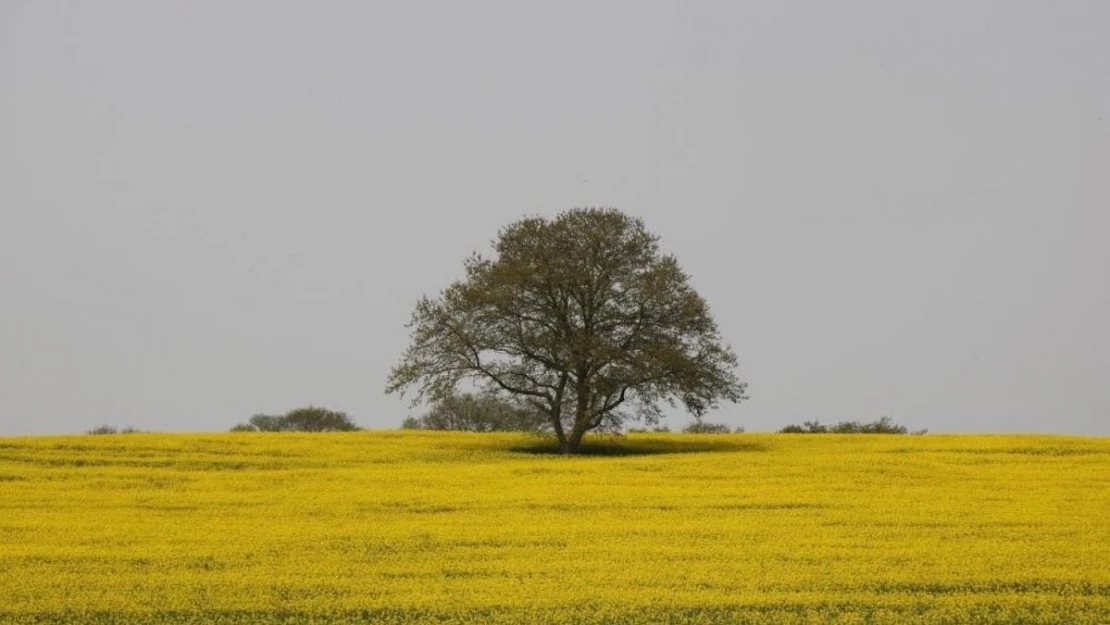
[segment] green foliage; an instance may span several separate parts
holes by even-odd
[[[827,433],[830,431],[828,426],[820,424],[818,421],[806,421],[803,425],[791,424],[786,426],[778,431],[781,433]]]
[[[435,402],[427,413],[419,418],[408,417],[402,424],[402,429],[420,429],[482,432],[503,431],[519,431],[534,432],[549,429],[547,416],[524,403],[511,400],[488,393],[464,393],[451,395]]]
[[[910,433],[906,426],[895,424],[890,417],[885,416],[878,420],[867,424],[856,421],[843,421],[831,426],[821,424],[817,421],[807,421],[801,426],[794,424],[789,425],[778,431],[782,433],[826,433],[849,434],[861,433],[870,434],[905,434]],[[913,434],[924,434],[928,430],[914,431]]]
[[[127,434],[144,433],[144,430],[142,430],[129,426],[119,429],[113,426],[107,425],[103,425],[86,431],[86,434],[93,435]]]
[[[284,416],[285,423],[292,431],[313,432],[336,431],[355,431],[360,429],[346,413],[309,406],[309,407],[296,409],[289,412]]]
[[[279,415],[268,415],[259,413],[252,416],[246,424],[240,424],[236,426],[241,431],[245,431],[244,428],[250,428],[256,431],[264,432],[291,431],[292,428],[287,427],[283,416]]]
[[[728,424],[707,422],[700,420],[694,420],[687,424],[682,431],[683,433],[704,434],[719,434],[740,433],[744,432],[744,427],[738,427],[733,431]]]
[[[257,414],[251,417],[248,422],[234,426],[230,431],[237,432],[323,432],[354,431],[360,429],[346,413],[313,406],[309,406],[292,410],[283,415],[275,415]]]
[[[642,221],[614,209],[572,209],[550,219],[524,218],[501,229],[494,244],[494,258],[472,255],[464,264],[465,278],[447,287],[436,297],[418,301],[410,323],[412,343],[390,374],[386,390],[390,393],[415,389],[414,405],[424,400],[441,401],[453,395],[464,380],[545,414],[563,453],[576,453],[586,432],[597,430],[620,431],[626,421],[643,418],[648,424],[659,422],[661,403],[681,404],[697,418],[722,401],[737,402],[745,399],[746,384],[735,376],[736,356],[722,340],[705,300],[695,292],[674,257],[661,252],[657,237],[647,231]]]

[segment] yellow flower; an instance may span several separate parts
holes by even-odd
[[[1036,623],[1110,623],[1110,439],[1036,436],[723,435],[637,434],[619,442],[628,455],[571,457],[526,453],[537,441],[525,435],[416,432],[362,432],[335,434],[266,434],[82,436],[0,439],[0,624],[166,623],[659,623]]]

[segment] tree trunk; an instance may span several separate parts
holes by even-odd
[[[560,453],[566,454],[567,453],[573,453],[568,451],[569,441],[560,424],[556,423],[555,427]]]
[[[553,410],[550,417],[557,439],[560,453],[564,454],[569,453],[568,448],[568,440],[561,421],[561,411]]]
[[[578,382],[576,391],[578,395],[574,413],[574,424],[566,438],[566,442],[559,441],[559,452],[566,454],[575,454],[581,451],[582,439],[589,427],[588,413],[589,409],[589,400],[587,394],[589,388],[584,382]],[[584,375],[579,372],[579,381]]]
[[[576,424],[570,435],[566,440],[566,444],[561,446],[561,452],[564,454],[578,454],[580,451],[582,440],[585,433],[585,429]]]
[[[589,428],[588,409],[588,405],[583,401],[579,401],[573,426],[567,438],[564,454],[575,454],[580,453],[580,449],[583,438]]]
[[[589,421],[588,417],[589,405],[588,392],[589,386],[583,381],[585,373],[580,371],[576,391],[577,398],[574,422],[565,445],[560,446],[563,454],[579,454],[583,437],[588,429]]]

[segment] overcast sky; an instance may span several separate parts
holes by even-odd
[[[345,410],[366,428],[391,428],[418,411],[383,391],[388,372],[408,343],[405,325],[415,301],[458,278],[464,257],[487,247],[499,227],[526,214],[550,215],[575,206],[612,206],[641,217],[691,276],[738,355],[752,400],[711,413],[708,419],[761,432],[804,420],[875,419],[882,416],[930,432],[1110,432],[1110,1],[1081,1],[624,2],[100,1],[0,0],[0,435],[79,432],[102,424],[168,431],[222,431],[258,412],[281,412],[310,403]]]

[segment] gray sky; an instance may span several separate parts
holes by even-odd
[[[758,432],[809,419],[892,419],[931,432],[1047,432],[1110,435],[1110,1],[789,2],[484,2],[98,1],[0,0],[0,435],[77,432],[102,424],[171,431],[221,431],[259,411],[279,412],[310,403],[345,410],[366,427],[397,427],[410,408],[382,392],[388,371],[408,342],[404,325],[416,300],[457,278],[466,255],[487,248],[498,227],[526,214],[552,214],[576,206],[613,206],[642,217],[692,277],[739,356],[752,399],[707,417]]]

